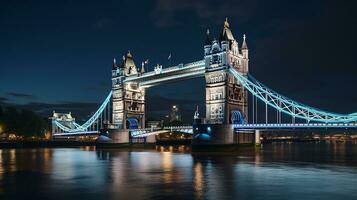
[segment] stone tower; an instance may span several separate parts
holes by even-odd
[[[113,111],[112,116],[113,125],[117,128],[126,129],[140,128],[144,128],[145,124],[145,92],[144,88],[141,88],[138,83],[134,82],[125,82],[125,78],[132,76],[137,76],[139,71],[136,66],[134,62],[132,54],[129,51],[126,56],[123,56],[123,61],[121,65],[117,66],[115,58],[113,62],[112,75],[112,90],[113,94],[112,99],[113,103],[112,107]]]
[[[248,50],[244,35],[242,48],[238,48],[238,43],[235,39],[230,29],[228,20],[226,19],[224,23],[224,27],[219,37],[219,40],[211,39],[209,31],[207,31],[207,36],[204,47],[204,55],[206,70],[205,74],[206,86],[206,123],[215,124],[245,123],[248,119],[248,94],[246,90],[228,71],[230,67],[236,67],[242,74],[247,75],[248,71]]]

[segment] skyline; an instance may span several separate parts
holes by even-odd
[[[228,17],[233,34],[241,46],[243,34],[247,34],[247,41],[250,52],[250,72],[262,82],[281,93],[294,99],[325,110],[343,113],[356,110],[357,95],[350,92],[354,90],[356,69],[354,62],[353,48],[357,42],[354,36],[356,32],[355,22],[357,15],[353,13],[353,5],[349,6],[333,1],[314,3],[303,2],[288,4],[267,5],[248,3],[244,5],[235,2],[223,1],[216,10],[214,0],[205,5],[199,1],[191,4],[187,1],[154,1],[153,6],[146,2],[139,7],[125,1],[115,5],[114,2],[103,5],[91,4],[81,7],[80,3],[71,5],[67,2],[55,5],[37,2],[37,5],[5,5],[1,8],[0,25],[5,29],[0,35],[2,45],[0,62],[1,74],[0,103],[22,104],[31,110],[49,112],[58,108],[82,115],[93,111],[110,89],[110,78],[112,58],[119,60],[130,49],[137,67],[146,59],[150,59],[149,68],[150,72],[157,63],[167,67],[167,57],[172,54],[172,64],[186,63],[203,58],[203,47],[206,29],[209,28],[213,36],[217,37],[222,29],[224,18]],[[159,114],[167,110],[170,105],[179,104],[184,113],[192,115],[196,104],[204,105],[204,79],[196,79],[148,89],[147,103],[149,112]],[[140,14],[128,17],[130,5]],[[107,12],[119,7],[121,12]],[[176,91],[179,96],[173,97],[172,91]]]

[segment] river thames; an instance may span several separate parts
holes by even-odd
[[[136,150],[97,150],[93,147],[69,148],[6,149],[0,150],[0,199],[137,199],[261,199],[325,199],[357,199],[357,144],[345,143],[281,143],[265,144],[255,151],[247,151],[234,154],[191,154],[189,146],[158,146],[154,149]]]

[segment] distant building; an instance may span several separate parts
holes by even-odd
[[[151,121],[147,121],[146,127],[149,128],[157,128],[162,127],[163,123],[164,122],[160,121],[150,120]]]
[[[177,105],[173,105],[169,114],[169,116],[170,122],[177,121],[181,121],[181,117],[178,106]]]

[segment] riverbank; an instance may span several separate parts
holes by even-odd
[[[10,142],[0,142],[0,148],[50,148],[69,147],[89,146],[95,146],[95,141],[91,142],[73,141],[13,141]]]
[[[98,143],[95,141],[40,141],[4,141],[0,142],[0,148],[52,148],[69,147],[92,146],[96,146],[100,148],[131,148],[135,147],[139,148],[144,147],[152,147],[156,145],[189,145],[191,144],[191,140],[187,139],[185,140],[159,140],[155,143],[133,143],[129,144],[129,143],[125,144],[103,143]]]
[[[0,142],[0,148],[67,148],[85,146],[95,146],[98,148],[150,148],[154,148],[156,144],[157,145],[190,145],[191,141],[189,140],[177,141],[170,140],[170,141],[165,140],[163,141],[158,141],[155,143],[128,143],[124,144],[106,143],[98,143],[94,141],[14,141]]]
[[[155,143],[128,143],[124,144],[104,143],[98,143],[94,141],[14,141],[0,142],[0,149],[13,148],[72,148],[84,146],[95,146],[100,149],[117,149],[144,148],[153,148],[157,145],[164,145],[162,146],[171,145],[191,145],[191,140],[182,140],[178,141],[170,140],[162,140]],[[230,145],[214,145],[214,147],[210,145],[199,145],[197,146],[193,145],[193,150],[198,152],[202,151],[206,152],[219,151],[235,151],[244,148],[257,147],[253,144],[234,144]],[[347,142],[348,143],[357,144],[357,141],[346,141],[324,140],[315,140],[317,139],[308,140],[267,140],[262,142],[262,144],[277,143],[317,143],[322,142],[343,143]]]

